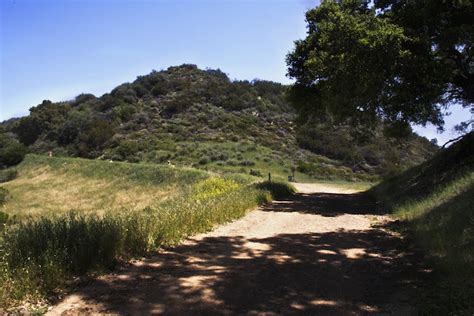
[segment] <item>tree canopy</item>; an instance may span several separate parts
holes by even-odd
[[[308,119],[322,113],[329,114],[338,121],[351,121],[355,126],[374,127],[381,122],[397,131],[402,127],[409,127],[409,123],[421,124],[432,123],[441,129],[444,123],[442,115],[451,104],[460,103],[473,111],[474,95],[474,63],[472,59],[474,32],[474,3],[470,0],[450,0],[440,1],[418,0],[350,0],[332,1],[328,0],[306,13],[307,35],[305,39],[296,41],[294,50],[287,55],[288,75],[296,80],[290,91],[290,98],[303,118]]]

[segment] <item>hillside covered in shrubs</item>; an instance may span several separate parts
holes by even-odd
[[[295,122],[296,114],[285,98],[286,86],[277,83],[259,80],[249,81],[230,80],[226,74],[219,70],[200,70],[194,65],[182,65],[140,76],[133,83],[125,83],[100,97],[89,94],[80,94],[74,100],[54,103],[47,100],[30,109],[30,115],[19,119],[11,119],[1,124],[2,143],[8,143],[9,148],[24,151],[23,144],[29,152],[43,154],[52,151],[54,155],[105,159],[117,161],[163,163],[199,167],[209,169],[261,174],[271,171],[283,175],[295,170],[317,178],[343,178],[347,179],[377,177],[421,162],[432,155],[437,148],[426,139],[413,134],[402,142],[389,141],[380,134],[366,141],[356,141],[349,128],[341,126],[334,127],[326,117],[317,118],[318,123],[297,128]],[[9,159],[14,156],[9,149]]]

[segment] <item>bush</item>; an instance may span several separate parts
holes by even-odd
[[[7,189],[0,187],[0,206],[2,205],[8,200],[9,196],[9,191]]]
[[[296,194],[296,189],[291,185],[287,183],[281,182],[270,181],[266,181],[257,184],[256,187],[261,190],[265,190],[269,191],[274,199],[282,199],[291,197],[295,192]]]
[[[249,174],[253,176],[261,177],[263,176],[261,172],[259,170],[255,170],[251,169],[250,170]]]
[[[209,163],[210,161],[209,157],[205,156],[201,158],[198,163],[201,165],[204,165]]]
[[[228,153],[224,152],[221,153],[215,152],[213,154],[212,152],[211,159],[213,161],[225,161],[229,158]]]
[[[18,174],[18,173],[16,169],[6,169],[4,170],[0,170],[0,183],[2,183],[10,181],[16,178]]]
[[[231,166],[236,166],[238,165],[238,161],[234,160],[235,159],[231,159],[227,161],[226,160],[226,165]]]
[[[23,144],[15,142],[11,142],[0,148],[0,168],[2,165],[8,167],[13,166],[19,164],[24,158],[27,152],[26,148]]]
[[[194,185],[193,191],[195,196],[199,199],[206,198],[217,195],[222,194],[237,189],[241,186],[239,184],[231,179],[227,179],[215,177],[211,177],[201,181]]]
[[[252,161],[248,160],[246,160],[239,162],[239,165],[242,166],[253,166],[256,164]]]

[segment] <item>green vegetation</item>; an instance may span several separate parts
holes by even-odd
[[[472,170],[474,163],[474,133],[471,132],[462,138],[459,142],[440,152],[431,159],[383,182],[374,188],[374,192],[382,193],[383,201],[384,206],[392,209],[401,202],[416,199],[424,199],[433,193],[450,183],[469,174]]]
[[[46,300],[74,283],[75,279],[112,269],[118,262],[178,243],[184,238],[240,217],[253,207],[276,198],[290,198],[296,190],[284,181],[290,173],[300,182],[312,182],[316,179],[362,181],[346,187],[365,187],[367,182],[398,173],[369,190],[379,201],[380,206],[391,211],[413,234],[416,241],[437,263],[436,279],[422,294],[423,312],[429,314],[474,313],[474,132],[432,157],[439,147],[411,132],[410,123],[443,125],[442,111],[451,104],[458,103],[471,108],[474,100],[472,63],[473,1],[398,1],[328,0],[306,14],[308,25],[308,37],[295,43],[295,49],[287,58],[289,75],[297,81],[292,87],[266,81],[232,81],[220,70],[202,70],[187,64],[140,76],[131,83],[125,83],[100,97],[83,93],[73,100],[56,103],[46,100],[31,109],[28,116],[1,122],[0,128],[0,310],[24,300]],[[472,120],[459,125],[459,130],[468,129]],[[276,181],[260,182],[270,174]]]
[[[19,140],[33,153],[45,154],[51,151],[56,156],[95,158],[106,160],[163,164],[168,162],[179,167],[187,166],[219,172],[243,173],[266,176],[270,174],[285,179],[297,165],[304,164],[310,168],[299,168],[304,172],[296,174],[297,178],[306,180],[319,179],[373,180],[391,171],[390,163],[395,159],[401,169],[421,162],[432,154],[437,148],[424,139],[413,135],[399,146],[387,143],[380,134],[360,145],[350,134],[350,128],[343,129],[338,133],[327,129],[325,124],[314,126],[309,134],[307,127],[297,128],[296,113],[286,100],[287,87],[277,83],[265,81],[232,81],[220,70],[201,70],[193,65],[183,65],[138,77],[134,82],[122,84],[99,98],[89,94],[83,94],[70,101],[54,103],[47,100],[31,109],[29,116],[4,122],[0,126],[4,134]],[[320,120],[329,124],[325,117],[321,115]]]
[[[23,218],[28,216],[54,214],[66,212],[73,210],[83,213],[101,213],[106,211],[137,210],[158,204],[165,200],[185,193],[185,188],[192,185],[198,181],[209,177],[209,173],[189,168],[174,168],[169,166],[149,164],[133,164],[121,162],[113,162],[75,158],[61,158],[32,155],[28,155],[22,163],[17,166],[18,177],[1,185],[10,192],[10,198],[1,209],[12,216]]]
[[[288,75],[297,80],[290,93],[303,121],[329,114],[335,123],[348,122],[363,134],[382,126],[387,134],[404,139],[411,132],[409,123],[422,124],[431,123],[442,128],[445,108],[458,103],[469,109],[474,105],[473,73],[472,68],[474,26],[471,22],[474,17],[474,6],[471,0],[424,1],[414,0],[388,0],[376,1],[354,0],[327,0],[306,13],[307,31],[306,39],[295,41],[295,49],[287,57]],[[459,128],[471,129],[472,119],[461,124]]]
[[[258,184],[257,183],[257,188],[264,190],[267,190],[271,192],[273,198],[278,199],[290,198],[295,192],[296,194],[296,189],[290,184],[283,182],[265,181],[267,182],[262,182]]]
[[[2,168],[13,166],[21,162],[26,154],[27,149],[24,145],[20,143],[13,137],[7,133],[2,133],[0,128],[0,172]]]
[[[9,193],[7,189],[0,187],[0,206],[2,206],[7,201],[9,197]]]
[[[77,277],[84,277],[113,268],[121,260],[142,255],[165,246],[173,245],[190,235],[210,230],[216,225],[238,218],[257,205],[269,202],[274,197],[290,194],[294,189],[283,183],[252,184],[256,178],[247,175],[231,174],[222,177],[199,170],[147,164],[122,163],[74,158],[53,158],[33,155],[29,155],[18,167],[18,177],[2,185],[0,193],[9,197],[0,214],[0,302],[5,308],[26,300],[36,302],[53,297],[72,284]],[[129,195],[130,203],[118,202],[117,196]],[[82,201],[74,211],[68,211],[76,200]],[[100,201],[108,196],[109,208]],[[83,207],[92,200],[99,204]],[[145,203],[139,202],[144,195],[148,195]],[[63,199],[58,195],[58,191],[65,191]],[[69,182],[76,190],[75,194],[68,186]],[[3,187],[9,187],[10,193]],[[35,195],[24,195],[28,192]]]
[[[0,170],[0,183],[11,181],[17,177],[18,173],[16,169],[9,168],[9,169]]]
[[[472,300],[474,296],[474,192],[474,133],[471,132],[460,141],[437,155],[432,159],[395,177],[383,182],[371,190],[379,199],[382,207],[390,209],[406,226],[414,235],[415,239],[430,257],[434,258],[438,267],[436,274],[437,279],[429,287],[422,289],[423,303],[422,307],[427,314],[440,314],[459,313],[472,314],[474,307]]]
[[[437,279],[431,287],[420,291],[423,298],[423,313],[428,314],[474,314],[474,279],[474,134],[471,119],[458,125],[457,130],[470,133],[448,149],[441,151],[430,160],[406,170],[412,161],[421,162],[432,154],[427,142],[413,137],[410,124],[432,123],[442,130],[443,114],[449,106],[456,103],[473,110],[474,99],[472,63],[474,6],[472,1],[424,1],[392,0],[374,1],[352,0],[327,0],[305,14],[308,31],[304,39],[296,41],[294,50],[287,56],[288,75],[296,80],[289,90],[289,99],[298,112],[299,127],[303,132],[297,135],[299,144],[304,148],[336,160],[343,161],[354,170],[392,176],[370,190],[378,198],[380,207],[393,212],[430,257],[435,258],[438,264]],[[325,172],[305,160],[297,165],[298,170],[310,174],[313,170],[319,174]],[[419,147],[415,151],[410,146]]]

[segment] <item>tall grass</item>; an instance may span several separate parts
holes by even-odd
[[[374,187],[371,191],[377,198],[381,206],[390,211],[401,220],[402,226],[407,232],[411,233],[417,243],[432,260],[436,269],[433,278],[426,287],[421,288],[419,297],[422,313],[429,315],[474,315],[474,241],[474,132],[467,135],[458,143],[439,153],[434,158],[419,166],[413,168]]]
[[[407,201],[394,207],[394,215],[406,223],[418,244],[433,260],[436,266],[436,280],[427,287],[423,288],[420,297],[423,311],[428,314],[449,314],[470,315],[474,314],[474,260],[474,171],[457,179],[438,189],[426,197]]]
[[[136,164],[74,158],[62,158],[28,155],[18,167],[18,178],[0,185],[10,192],[8,199],[1,210],[20,220],[30,216],[42,216],[49,214],[65,213],[70,210],[100,214],[115,210],[137,211],[147,207],[156,205],[167,199],[174,198],[183,193],[194,184],[210,176],[208,172],[186,168],[172,168],[164,165]]]
[[[101,216],[94,214],[84,214],[72,212],[60,215],[30,219],[6,227],[0,238],[0,302],[2,306],[14,305],[18,301],[30,298],[35,300],[47,298],[59,289],[63,288],[75,277],[113,268],[118,259],[145,254],[163,247],[176,244],[188,236],[209,230],[216,225],[238,218],[257,205],[270,201],[272,197],[270,191],[259,189],[255,185],[245,186],[231,180],[212,178],[196,184],[188,195],[167,201],[154,208],[147,208],[141,211],[119,212],[107,212]]]
[[[56,171],[85,177],[94,179],[121,180],[132,181],[139,184],[151,184],[156,185],[180,182],[187,182],[191,183],[197,180],[202,179],[207,177],[206,173],[196,169],[190,168],[171,168],[165,165],[150,164],[144,163],[133,163],[75,158],[50,157],[39,155],[28,154],[18,168],[21,169],[36,172],[35,167],[39,166],[44,167],[46,166]]]

